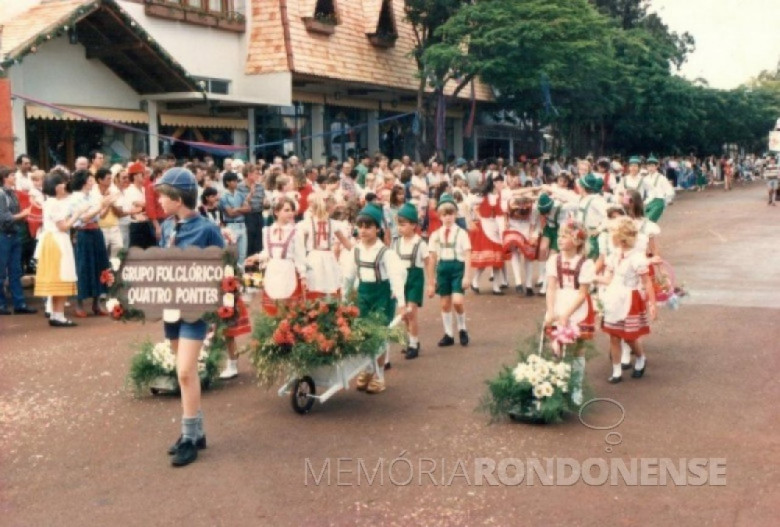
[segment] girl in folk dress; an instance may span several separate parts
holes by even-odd
[[[578,405],[582,404],[582,383],[585,368],[584,341],[592,339],[595,329],[595,314],[589,289],[595,278],[594,263],[584,255],[587,237],[584,227],[573,220],[569,220],[560,228],[558,239],[560,253],[549,258],[546,265],[546,274],[549,282],[546,295],[547,307],[545,318],[546,332],[551,333],[553,326],[566,329],[570,324],[578,326],[580,334],[574,348],[574,359],[572,365],[572,371],[575,376],[576,387],[572,394],[572,401]]]
[[[417,209],[411,204],[405,204],[398,210],[398,228],[400,236],[393,243],[392,248],[399,257],[407,272],[404,292],[408,308],[405,318],[408,334],[408,344],[405,355],[405,359],[415,359],[419,354],[420,349],[419,338],[419,328],[417,316],[418,310],[423,304],[425,282],[432,283],[432,260],[429,255],[428,244],[416,232],[418,221]]]
[[[517,292],[523,294],[523,283],[521,279],[521,259],[525,280],[525,294],[530,297],[534,296],[533,283],[533,262],[536,258],[538,237],[539,237],[539,216],[533,205],[535,201],[527,196],[510,200],[506,219],[507,227],[503,234],[503,248],[509,255]]]
[[[272,226],[263,230],[265,239],[261,253],[248,257],[244,265],[265,264],[262,304],[265,313],[271,316],[278,314],[278,302],[293,303],[302,299],[303,295],[302,291],[306,288],[306,259],[305,250],[302,243],[296,239],[295,204],[291,198],[280,197],[272,208],[276,219]]]
[[[504,211],[502,210],[500,189],[495,186],[496,181],[503,181],[503,177],[499,175],[493,178],[487,178],[483,186],[477,194],[471,197],[471,205],[476,210],[474,226],[469,235],[472,249],[471,258],[471,266],[476,269],[470,286],[474,292],[479,292],[479,280],[483,270],[491,269],[494,274],[493,287],[493,294],[502,296],[501,279],[504,263],[504,253],[502,242]]]
[[[34,292],[35,296],[51,297],[52,306],[49,323],[53,327],[74,327],[75,323],[65,318],[64,309],[67,297],[75,295],[77,290],[77,279],[74,252],[70,237],[70,230],[83,213],[83,209],[70,210],[69,201],[69,194],[66,188],[66,177],[62,172],[55,171],[45,177],[44,192],[48,199],[44,201],[42,236],[38,248],[38,261]]]
[[[642,378],[646,368],[646,360],[643,347],[639,338],[650,333],[649,322],[656,318],[655,295],[650,277],[646,255],[636,247],[639,232],[634,221],[629,218],[621,218],[613,225],[612,234],[613,243],[617,249],[608,260],[605,277],[597,277],[596,281],[607,285],[603,298],[604,310],[602,329],[610,335],[610,352],[612,363],[612,374],[607,382],[616,383],[621,382],[621,340],[625,340],[637,358],[634,367],[632,378]]]
[[[306,299],[311,300],[327,296],[338,295],[342,284],[341,272],[335,252],[338,244],[347,250],[351,249],[352,245],[349,235],[349,228],[345,223],[329,218],[329,213],[333,203],[333,198],[326,198],[322,193],[312,194],[309,200],[309,214],[297,225],[298,243],[305,248],[307,269],[306,280],[307,287]]]
[[[353,250],[354,257],[345,261],[343,294],[345,299],[358,279],[357,302],[361,317],[374,313],[378,314],[385,324],[389,324],[394,314],[401,315],[406,312],[404,289],[406,278],[406,272],[396,253],[386,247],[381,240],[380,232],[383,221],[382,209],[373,204],[367,204],[360,212],[356,220],[359,233],[359,240]],[[385,390],[383,366],[375,362],[365,371],[358,375],[356,382],[357,389],[372,394],[379,393]]]

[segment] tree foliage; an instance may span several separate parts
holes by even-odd
[[[648,0],[477,0],[469,3],[452,0],[407,0],[407,16],[425,38],[414,51],[422,76],[435,88],[454,78],[462,86],[477,75],[496,90],[498,107],[509,109],[537,127],[550,125],[561,140],[563,152],[571,154],[625,152],[720,153],[723,143],[735,143],[752,150],[760,150],[775,119],[780,115],[780,74],[765,71],[747,86],[728,91],[712,89],[703,82],[688,81],[675,74],[696,46],[690,34],[672,32],[658,15],[648,11]]]

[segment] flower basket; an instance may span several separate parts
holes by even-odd
[[[481,409],[490,414],[492,420],[499,420],[507,417],[516,422],[539,424],[547,424],[561,421],[567,412],[576,412],[579,408],[572,400],[572,392],[583,380],[578,378],[578,374],[572,372],[570,356],[559,361],[547,348],[542,348],[535,339],[531,339],[518,351],[519,361],[514,367],[504,366],[496,378],[487,381],[488,391],[481,401]]]
[[[147,389],[153,394],[162,394],[166,393],[179,394],[179,388],[176,369],[176,358],[172,351],[169,341],[154,343],[148,340],[141,344],[139,351],[132,357],[128,381],[138,394]],[[218,346],[211,342],[205,342],[199,356],[198,369],[202,388],[207,389],[218,374],[222,353]]]
[[[278,315],[272,317],[261,315],[255,318],[253,337],[248,350],[251,362],[255,366],[260,384],[268,387],[291,375],[302,376],[323,366],[329,366],[349,357],[375,355],[382,351],[386,341],[399,342],[403,336],[401,330],[388,328],[378,316],[359,317],[359,310],[355,305],[334,300],[321,299],[310,302],[303,302],[281,309]]]
[[[372,45],[379,48],[390,48],[394,46],[398,36],[397,34],[387,33],[366,33],[367,37]]]

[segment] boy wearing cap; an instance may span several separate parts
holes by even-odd
[[[415,232],[419,221],[416,207],[409,202],[401,206],[397,214],[397,220],[399,237],[394,240],[392,248],[398,256],[407,273],[404,292],[408,308],[405,320],[408,333],[408,346],[405,353],[405,359],[414,359],[419,355],[420,347],[419,340],[418,309],[422,306],[426,279],[429,284],[433,282],[432,274],[433,268],[427,243]]]
[[[623,203],[624,195],[630,190],[635,190],[639,193],[643,200],[648,196],[648,190],[646,180],[644,175],[640,174],[640,167],[641,161],[638,156],[631,156],[628,162],[628,172],[624,174],[614,192],[617,203]]]
[[[384,220],[382,208],[370,203],[359,212],[355,223],[358,229],[359,240],[353,249],[354,258],[345,258],[343,295],[346,299],[354,285],[355,279],[358,278],[357,303],[361,317],[374,313],[379,314],[385,324],[389,324],[395,314],[402,315],[406,313],[406,303],[404,291],[406,279],[406,272],[397,255],[382,243],[380,235]],[[367,371],[362,372],[356,379],[356,386],[358,390],[373,394],[379,393],[385,390],[383,367],[374,362]]]
[[[648,169],[648,174],[645,179],[647,194],[644,198],[645,216],[652,222],[657,223],[664,211],[667,204],[673,200],[675,193],[674,188],[665,175],[661,174],[658,170],[658,159],[651,154],[647,161]]]
[[[589,238],[587,253],[588,258],[592,260],[597,259],[599,254],[598,245],[598,234],[603,222],[606,220],[607,216],[606,210],[607,206],[606,202],[600,194],[603,182],[591,172],[578,180],[578,187],[581,197],[578,206],[578,210],[576,219],[578,223],[584,226]]]
[[[468,232],[456,224],[457,205],[451,195],[443,194],[438,201],[437,210],[443,225],[433,233],[430,238],[432,260],[431,265],[436,268],[435,281],[429,282],[428,296],[432,298],[434,293],[439,295],[445,334],[437,345],[441,347],[454,345],[453,318],[453,306],[456,314],[459,333],[459,341],[462,346],[468,346],[469,336],[467,331],[464,301],[464,292],[470,283],[471,265],[471,244]]]
[[[177,361],[177,372],[183,411],[181,436],[169,449],[173,466],[184,466],[197,459],[197,451],[206,447],[206,439],[203,430],[203,415],[201,409],[201,386],[197,368],[198,358],[208,327],[205,321],[188,322],[178,320],[164,323],[165,338],[169,340]],[[168,217],[162,225],[160,247],[224,247],[224,240],[217,226],[196,211],[198,186],[192,173],[185,168],[175,167],[165,172],[155,183],[155,188],[161,208]]]

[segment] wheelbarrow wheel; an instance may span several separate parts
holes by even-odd
[[[291,394],[291,402],[293,410],[302,415],[307,414],[313,406],[315,399],[311,396],[315,395],[315,384],[313,380],[310,376],[305,376],[295,381]]]

